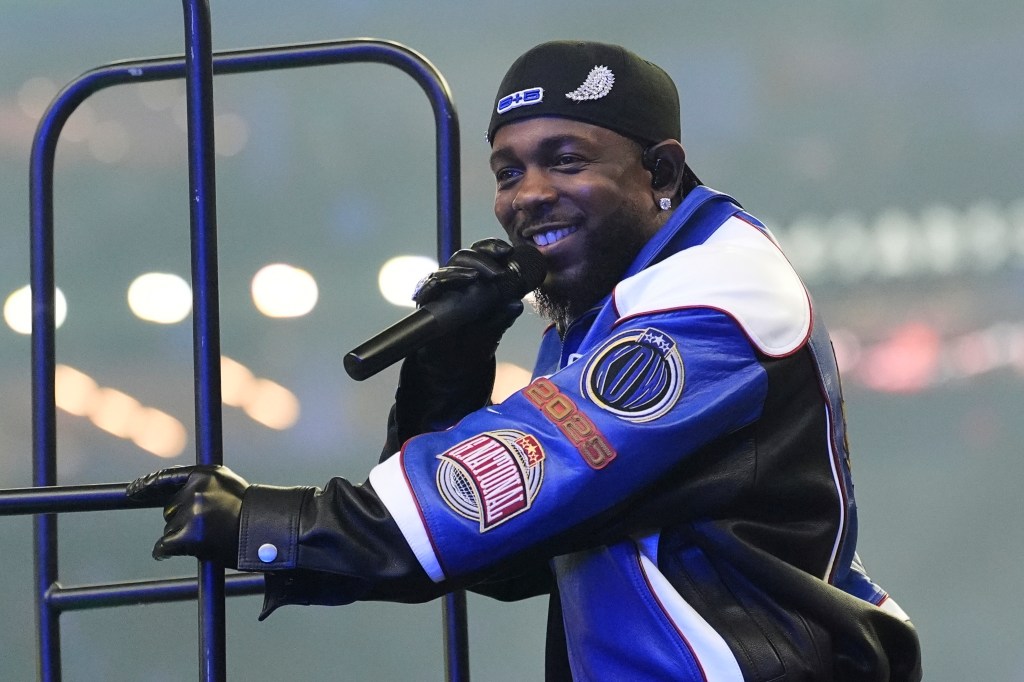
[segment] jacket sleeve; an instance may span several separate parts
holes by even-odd
[[[417,603],[431,600],[462,584],[430,580],[369,483],[357,486],[341,478],[334,478],[323,489],[300,487],[251,486],[244,497],[240,525],[238,568],[244,570],[266,572],[265,598],[260,621],[281,606],[289,604],[341,605],[363,600]],[[548,592],[552,577],[545,561],[535,565],[510,566],[502,573],[475,577],[472,590],[507,602]]]
[[[427,601],[443,593],[444,588],[429,580],[370,484],[356,485],[342,478],[334,478],[322,489],[311,487],[284,487],[252,485],[245,494],[240,518],[238,569],[268,572],[266,600],[263,617],[283,603],[343,604],[362,599],[385,599],[389,601],[414,602]]]
[[[767,388],[766,374],[754,349],[734,321],[717,310],[697,309],[635,317],[563,370],[541,378],[500,404],[473,413],[452,429],[411,438],[400,453],[374,468],[370,479],[426,573],[437,582],[489,569],[528,555],[549,557],[606,542],[611,528],[620,533],[642,530],[622,525],[620,511],[638,503],[648,491],[705,446],[752,423],[760,414]],[[736,462],[736,468],[753,467],[752,462]]]

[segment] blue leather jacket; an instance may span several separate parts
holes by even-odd
[[[548,329],[541,343],[533,383],[501,403],[473,412],[451,428],[418,436],[375,468],[361,487],[336,478],[323,488],[284,489],[256,486],[245,496],[239,557],[241,569],[269,571],[266,614],[283,603],[344,603],[358,599],[422,600],[459,586],[507,599],[551,593],[547,677],[583,680],[915,680],[921,677],[918,638],[902,609],[868,578],[856,554],[857,522],[838,373],[828,336],[804,287],[767,229],[729,197],[702,186],[690,191],[669,221],[645,247],[613,293],[563,333]],[[283,549],[272,562],[260,562],[256,550],[268,541]]]

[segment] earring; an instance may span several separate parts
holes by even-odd
[[[666,197],[659,198],[659,206],[662,211],[666,211],[672,209],[672,202],[670,198]]]

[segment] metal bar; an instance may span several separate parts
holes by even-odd
[[[465,591],[460,590],[445,594],[442,608],[444,632],[446,678],[453,682],[468,682],[470,678],[467,604]]]
[[[31,282],[33,307],[32,363],[33,447],[33,485],[51,488],[47,495],[56,492],[56,411],[54,399],[55,350],[53,242],[53,173],[58,136],[69,117],[82,102],[99,90],[118,84],[175,79],[186,76],[185,59],[179,56],[116,62],[84,73],[60,92],[40,121],[33,143],[30,166],[30,220]],[[443,262],[459,247],[461,232],[459,185],[459,123],[448,85],[436,68],[420,54],[396,42],[371,39],[352,39],[229,51],[213,55],[213,73],[227,74],[356,62],[378,62],[398,67],[415,79],[427,96],[435,114],[437,185],[437,239],[439,260]],[[121,508],[117,503],[97,501],[110,490],[80,504],[71,496],[31,511],[16,511],[21,504],[36,504],[40,500],[0,500],[0,514],[47,512],[36,515],[34,539],[36,563],[35,588],[38,622],[39,680],[60,680],[60,637],[57,611],[51,608],[48,596],[57,581],[57,519],[53,512]],[[464,635],[449,641],[446,628],[447,658],[464,661],[464,654],[451,651],[453,646],[466,648]],[[456,628],[465,633],[464,601],[460,618],[457,603],[445,606],[446,622],[450,612],[457,617]],[[468,674],[449,679],[468,679]]]
[[[217,248],[215,163],[213,98],[212,35],[209,0],[183,0],[186,47],[186,87],[193,308],[193,342],[196,438],[196,463],[202,465],[221,465],[223,460],[220,360],[219,295]],[[199,678],[204,682],[220,682],[226,679],[226,610],[223,566],[211,561],[199,561]]]
[[[30,229],[30,282],[32,302],[32,348],[33,486],[51,486],[56,484],[56,414],[54,385],[55,379],[55,285],[53,263],[53,230],[33,220]],[[34,596],[37,618],[37,677],[42,682],[58,682],[61,678],[59,613],[48,605],[47,591],[57,578],[58,563],[57,532],[57,514],[47,513],[33,518],[34,576]],[[30,212],[32,216],[52,214],[52,160],[58,133],[73,109],[41,119],[34,141],[30,163],[30,173],[33,178],[40,172],[44,177],[40,193],[30,192]]]
[[[154,502],[140,503],[128,499],[125,493],[127,483],[109,483],[8,489],[0,490],[0,516],[63,512],[119,510],[124,509],[154,507],[161,506]]]
[[[69,587],[52,585],[48,593],[50,606],[61,612],[132,605],[196,600],[200,584],[195,576],[157,580],[132,581]],[[225,596],[240,596],[260,594],[264,588],[264,578],[263,574],[233,573],[225,576]]]

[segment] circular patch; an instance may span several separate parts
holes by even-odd
[[[582,393],[601,408],[626,420],[638,423],[652,421],[666,414],[678,401],[682,393],[684,378],[683,364],[674,339],[662,331],[652,328],[632,330],[621,333],[605,343],[588,363],[581,378]]]
[[[512,430],[499,430],[480,434],[462,442],[438,456],[440,460],[436,474],[437,487],[446,504],[460,516],[479,522],[480,532],[484,532],[529,509],[538,493],[543,479],[545,452],[535,436]]]

